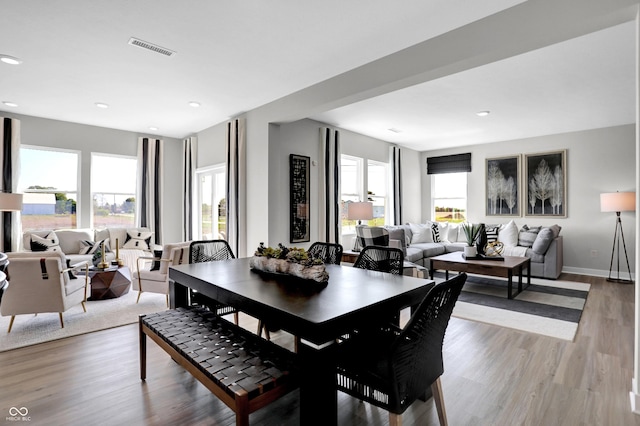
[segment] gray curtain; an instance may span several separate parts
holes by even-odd
[[[154,233],[154,240],[156,244],[162,244],[162,212],[163,174],[162,170],[163,158],[162,140],[147,138],[139,138],[138,155],[138,193],[136,205],[138,212],[137,218],[138,226],[147,228]]]
[[[2,178],[0,184],[0,191],[8,193],[17,192],[19,171],[20,133],[20,121],[15,119],[0,117],[0,133],[2,136],[2,145],[0,151],[0,163],[2,167]],[[21,227],[20,212],[12,212],[6,211],[1,213],[2,221],[2,250],[14,252],[19,250]]]
[[[391,147],[390,151],[392,170],[392,223],[395,225],[402,225],[402,180],[401,157],[401,150],[397,147]]]
[[[227,123],[227,130],[226,151],[227,155],[226,164],[227,179],[226,198],[226,206],[227,240],[236,257],[242,257],[246,251],[246,155],[245,124],[244,119],[235,119]]]
[[[318,197],[320,201],[319,228],[318,234],[321,241],[332,243],[340,243],[341,203],[340,172],[340,154],[339,131],[328,128],[320,128],[320,139],[321,152],[319,164],[319,180],[320,192]]]
[[[183,165],[182,190],[182,215],[183,219],[182,240],[187,241],[193,240],[194,219],[193,192],[193,186],[196,160],[197,144],[197,137],[190,137],[183,140],[183,157],[182,161]]]

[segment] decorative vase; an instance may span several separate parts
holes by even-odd
[[[465,246],[464,249],[464,256],[465,258],[476,257],[477,255],[477,248],[474,246]]]

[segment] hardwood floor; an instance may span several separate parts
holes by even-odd
[[[633,371],[634,286],[609,283],[600,278],[563,274],[560,279],[591,282],[592,287],[574,343],[454,318],[450,322],[445,340],[445,371],[442,380],[449,425],[640,425],[640,417],[630,411],[629,393]],[[10,407],[27,407],[31,425],[232,425],[236,422],[232,413],[151,341],[148,345],[147,382],[139,381],[137,325],[131,325],[0,353],[0,420],[9,416]],[[387,425],[388,413],[339,393],[339,425]],[[298,425],[298,392],[294,392],[266,408],[251,415],[252,425]],[[438,425],[434,404],[430,400],[425,403],[418,402],[408,409],[403,418],[404,425]],[[294,340],[286,332],[271,333],[274,341],[291,348]],[[242,314],[243,325],[255,331],[256,321]],[[7,424],[24,424],[7,420]]]

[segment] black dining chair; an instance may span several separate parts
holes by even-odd
[[[402,250],[393,247],[379,246],[366,246],[361,251],[353,266],[357,268],[372,270],[382,272],[386,272],[398,275],[402,275],[403,271],[404,255]]]
[[[442,351],[444,336],[453,309],[467,277],[464,272],[447,281],[436,285],[430,290],[402,330],[392,324],[370,331],[359,331],[339,345],[337,351],[337,389],[343,392],[389,411],[389,425],[400,424],[402,414],[417,399],[423,399],[430,386],[441,426],[447,424],[446,414],[440,377],[444,371]]]
[[[235,259],[235,255],[226,240],[200,240],[198,241],[192,241],[189,248],[189,263],[199,263]],[[238,326],[239,320],[239,315],[238,310],[231,306],[222,304],[212,299],[192,290],[190,295],[192,304],[195,304],[208,307],[213,312],[220,316],[234,313],[234,323]]]
[[[310,255],[323,260],[325,264],[340,264],[342,259],[343,250],[343,246],[339,244],[334,243],[318,242],[314,242],[311,246],[307,251]]]

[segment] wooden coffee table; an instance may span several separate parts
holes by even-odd
[[[129,268],[125,266],[118,267],[114,266],[106,269],[93,268],[89,269],[89,275],[91,279],[91,295],[89,300],[100,300],[116,298],[128,293],[131,285],[131,274]]]
[[[472,273],[497,277],[508,278],[508,299],[512,299],[518,294],[523,291],[523,270],[526,269],[527,277],[527,288],[531,283],[530,266],[530,259],[526,257],[504,256],[502,260],[488,260],[464,259],[462,252],[454,252],[430,258],[430,278],[433,279],[435,270],[445,270],[445,279],[448,279],[448,271],[452,271]],[[513,275],[518,274],[518,293],[512,295],[513,281]]]

